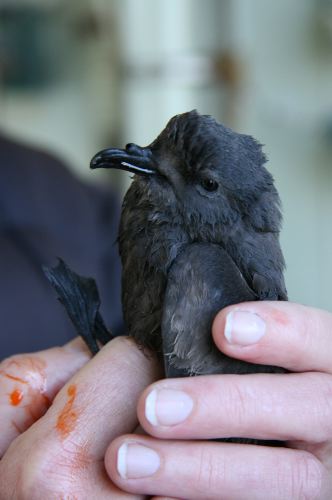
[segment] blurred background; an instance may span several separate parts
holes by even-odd
[[[238,131],[251,134],[264,144],[269,160],[268,168],[273,174],[283,202],[284,224],[281,239],[287,265],[286,280],[291,300],[332,310],[332,161],[332,0],[304,0],[295,2],[267,0],[64,0],[0,0],[0,127],[7,135],[55,153],[88,182],[111,183],[122,193],[128,185],[129,177],[118,172],[111,177],[104,172],[91,172],[88,167],[90,158],[100,149],[109,145],[123,146],[127,141],[145,145],[152,141],[172,115],[196,108],[202,113],[210,114]]]

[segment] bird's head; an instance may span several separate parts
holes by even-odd
[[[277,197],[271,174],[263,167],[266,160],[260,144],[250,136],[237,133],[219,123],[210,116],[199,114],[196,110],[173,117],[158,137],[148,147],[141,147],[134,144],[128,144],[125,149],[106,149],[98,153],[91,161],[91,168],[115,168],[129,171],[135,174],[134,183],[143,196],[148,197],[151,208],[156,207],[159,212],[173,210],[177,215],[181,215],[183,222],[194,239],[212,241],[222,237],[223,228],[235,222],[238,218],[248,216],[252,207],[264,192],[268,192]]]

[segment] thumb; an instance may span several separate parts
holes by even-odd
[[[0,457],[4,454],[9,445],[17,436],[28,428],[46,412],[57,393],[63,386],[91,357],[87,348],[81,338],[76,338],[62,347],[57,347],[35,353],[16,355],[6,359],[0,363]]]

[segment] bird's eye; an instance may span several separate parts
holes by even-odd
[[[214,179],[208,178],[203,178],[201,182],[202,187],[207,191],[212,192],[217,190],[218,188],[218,184]]]

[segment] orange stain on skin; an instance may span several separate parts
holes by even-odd
[[[9,397],[11,405],[14,406],[18,406],[21,402],[23,398],[23,393],[21,390],[17,389],[16,389],[12,391]]]
[[[31,355],[21,355],[5,360],[1,365],[0,376],[2,379],[0,383],[3,392],[7,393],[10,405],[17,408],[20,413],[15,414],[15,425],[22,432],[28,428],[46,412],[51,403],[49,399],[46,395],[47,382],[45,361],[37,356]]]
[[[65,438],[74,430],[76,422],[78,418],[78,413],[73,408],[74,403],[76,396],[76,386],[73,384],[67,388],[68,399],[63,409],[59,415],[57,421],[56,428],[60,434],[63,439]]]
[[[4,376],[9,379],[14,381],[19,382],[23,384],[27,384],[28,382],[25,380],[21,378],[17,377],[14,376],[7,373],[5,373]]]

